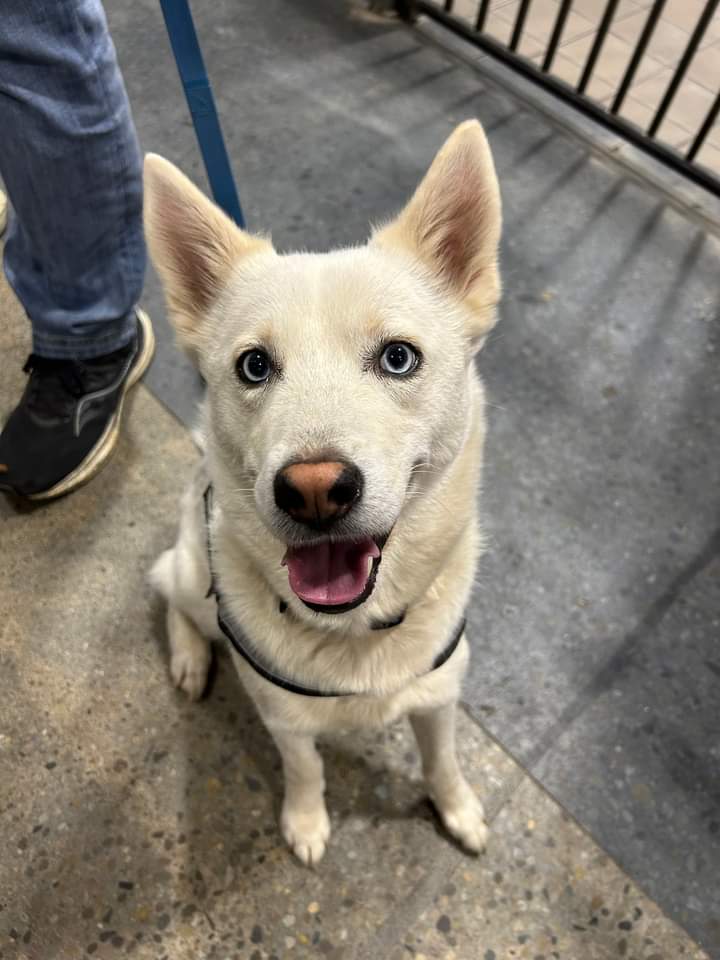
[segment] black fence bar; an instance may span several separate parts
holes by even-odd
[[[563,32],[567,18],[570,12],[572,0],[563,0],[562,4],[557,16],[547,51],[542,66],[542,71],[547,72],[550,68],[554,59],[555,53]]]
[[[708,25],[717,8],[719,0],[709,0],[693,33],[681,60],[664,96],[653,120],[647,131],[648,137],[654,137],[662,122],[670,106],[680,84],[700,43]]]
[[[516,51],[520,41],[525,21],[531,0],[521,0],[513,31],[510,42],[510,51]]]
[[[454,4],[454,0],[445,0],[445,4],[444,7],[447,12],[452,12]]]
[[[597,60],[599,56],[605,41],[617,7],[620,0],[609,0],[604,13],[579,83],[577,89],[578,93],[583,94],[590,80]]]
[[[656,0],[650,12],[627,69],[610,109],[613,114],[617,113],[620,109],[653,33],[667,0]]]
[[[481,0],[478,11],[477,18],[475,24],[475,30],[479,32],[483,30],[490,4],[490,0]]]
[[[686,154],[685,158],[688,162],[692,162],[703,144],[710,130],[713,126],[720,112],[720,93],[718,93],[715,100],[706,117],[695,139]]]
[[[399,13],[403,8],[408,10],[407,18],[411,19],[417,14],[423,14],[441,24],[452,32],[468,41],[526,78],[547,89],[560,99],[568,103],[603,126],[618,134],[643,151],[716,195],[720,196],[720,179],[704,168],[688,162],[679,152],[647,136],[639,127],[620,116],[612,114],[599,104],[581,94],[570,85],[551,74],[543,73],[530,61],[511,51],[503,44],[486,34],[478,31],[461,19],[447,13],[431,0],[397,0]],[[713,12],[720,0],[712,0]]]

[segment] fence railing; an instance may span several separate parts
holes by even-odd
[[[706,114],[681,150],[665,142],[659,131],[684,81],[720,4],[720,0],[708,0],[693,27],[686,45],[671,73],[663,94],[648,123],[641,126],[622,115],[622,109],[632,88],[662,16],[667,0],[653,0],[624,70],[619,72],[613,92],[601,102],[588,94],[588,88],[617,15],[620,0],[607,0],[577,82],[572,85],[552,71],[572,10],[574,0],[559,0],[556,13],[541,56],[531,59],[518,52],[534,0],[519,0],[507,43],[487,32],[488,15],[493,12],[493,0],[458,0],[458,4],[453,0],[396,0],[397,10],[404,19],[413,19],[421,13],[440,23],[531,80],[543,86],[568,103],[662,162],[715,194],[720,196],[720,172],[698,162],[698,155],[720,114],[720,53],[718,58],[715,96]]]

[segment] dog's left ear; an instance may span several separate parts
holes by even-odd
[[[499,189],[489,145],[479,122],[472,120],[459,125],[438,153],[430,169],[405,208],[396,219],[378,230],[373,236],[372,243],[405,250],[423,262],[451,293],[468,307],[468,334],[477,349],[495,322],[495,308],[500,296],[500,281],[497,258],[501,226],[501,206]]]

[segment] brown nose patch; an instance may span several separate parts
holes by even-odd
[[[299,494],[294,505],[289,510],[292,516],[301,521],[316,520],[322,521],[338,515],[346,509],[345,505],[336,503],[329,494],[343,472],[345,466],[339,462],[330,461],[314,463],[303,462],[290,465],[282,471],[286,481]]]
[[[363,494],[364,480],[362,472],[355,463],[338,461],[302,461],[289,464],[277,472],[274,481],[274,494],[277,507],[289,515],[297,522],[306,524],[316,529],[327,530],[337,520],[342,517],[359,502]]]

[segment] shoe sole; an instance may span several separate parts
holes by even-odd
[[[138,308],[137,317],[143,329],[143,351],[131,370],[125,383],[116,410],[95,446],[82,463],[63,479],[46,491],[24,495],[25,499],[36,501],[51,500],[67,494],[83,485],[95,476],[110,458],[117,444],[125,399],[128,392],[141,378],[151,362],[155,348],[155,339],[151,322],[146,312]]]

